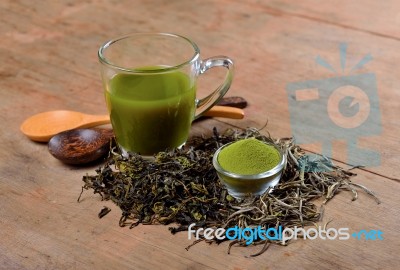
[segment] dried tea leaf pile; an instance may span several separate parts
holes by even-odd
[[[241,228],[260,226],[265,229],[271,228],[315,225],[322,217],[323,207],[317,207],[313,200],[321,197],[325,198],[324,204],[340,191],[345,190],[352,192],[354,201],[358,197],[357,189],[365,191],[379,202],[373,193],[365,187],[352,182],[350,178],[356,174],[332,164],[328,159],[317,155],[313,156],[306,155],[299,146],[295,145],[292,138],[273,139],[269,136],[262,135],[258,130],[248,129],[244,131],[228,130],[221,135],[214,129],[213,136],[192,138],[186,149],[158,153],[154,160],[144,159],[140,155],[133,154],[126,158],[112,150],[109,159],[102,168],[96,169],[96,175],[83,177],[84,185],[81,189],[93,189],[94,193],[99,193],[103,199],[112,201],[120,207],[122,214],[119,225],[134,227],[140,224],[176,224],[170,229],[172,233],[185,230],[189,224],[196,223],[196,227],[218,227],[225,228],[237,226]],[[263,141],[277,144],[287,156],[287,163],[279,185],[270,193],[243,201],[238,201],[230,196],[219,180],[212,164],[213,153],[222,145],[234,141],[253,137]],[[270,240],[260,240],[254,244],[264,244],[261,254],[270,245]],[[230,246],[234,244],[245,245],[244,241],[231,241]]]

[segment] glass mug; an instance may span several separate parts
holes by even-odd
[[[234,66],[232,60],[224,56],[219,56],[201,60],[199,47],[188,38],[174,34],[164,33],[137,33],[111,40],[103,44],[98,51],[106,102],[117,143],[125,156],[129,152],[134,152],[143,155],[151,155],[164,150],[180,147],[185,143],[188,137],[192,121],[200,116],[218,102],[228,90],[232,82]],[[225,67],[227,71],[226,77],[221,85],[209,95],[202,99],[196,99],[197,77],[209,69],[218,66]]]

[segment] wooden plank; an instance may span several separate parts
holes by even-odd
[[[364,136],[355,130],[354,136],[359,138],[360,148],[371,148],[381,155],[381,166],[367,169],[379,174],[398,179],[397,173],[393,169],[396,163],[395,154],[387,150],[398,143],[397,136],[400,132],[400,123],[392,116],[398,113],[396,101],[400,99],[400,93],[392,90],[398,79],[390,70],[395,69],[396,63],[391,60],[397,58],[399,45],[396,40],[374,37],[374,43],[369,42],[371,34],[363,32],[351,31],[345,28],[293,16],[289,14],[276,14],[258,5],[236,4],[208,10],[209,24],[203,25],[192,24],[192,32],[211,31],[200,35],[194,35],[177,23],[176,18],[165,14],[158,14],[158,20],[146,22],[145,26],[146,30],[159,31],[175,26],[177,31],[190,36],[203,48],[204,56],[209,56],[224,53],[231,56],[237,61],[236,76],[230,94],[235,95],[245,95],[250,104],[245,121],[223,121],[235,125],[261,127],[268,121],[270,129],[277,136],[288,136],[292,135],[288,101],[289,97],[285,89],[289,83],[310,80],[320,80],[339,76],[372,73],[376,75],[381,121],[372,123],[370,130],[383,130],[380,134],[373,136]],[[35,52],[19,62],[24,62],[28,71],[22,70],[22,74],[35,72],[33,67],[41,64],[48,65],[48,54],[57,56],[52,64],[52,77],[67,82],[64,87],[69,87],[67,102],[74,106],[79,106],[79,102],[94,101],[102,105],[97,60],[94,52],[105,38],[104,32],[115,33],[107,20],[98,20],[96,25],[105,31],[97,35],[92,34],[100,30],[90,27],[86,30],[92,37],[83,42],[80,30],[71,37],[66,38],[65,34],[53,39],[42,38],[32,43],[15,42],[15,37],[2,43],[3,48],[10,48],[17,56],[27,50]],[[108,10],[105,4],[96,3],[91,6],[85,5],[74,7],[73,11],[55,15],[45,20],[57,23],[51,25],[53,30],[42,29],[46,37],[58,32],[69,33],[78,26],[90,24],[90,19],[96,17],[101,18],[114,17],[109,19],[120,25],[120,20],[130,21],[131,13],[117,5]],[[348,67],[343,74],[335,74],[315,63],[315,58],[319,55],[339,70],[340,65],[339,46],[340,42],[348,42],[347,59]],[[199,17],[208,7],[194,8],[192,3],[181,4],[171,3],[164,8],[176,9],[181,8],[183,15],[192,10],[194,17]],[[350,73],[350,69],[368,53],[375,57],[361,71]],[[147,5],[152,5],[151,1],[136,7],[135,21],[151,15]],[[336,140],[332,143],[337,146],[335,159],[347,161],[347,146],[343,143],[339,148]],[[362,153],[355,158],[358,164],[372,164],[369,156]],[[206,78],[201,79],[203,88],[212,88],[216,80],[210,82]],[[306,145],[309,150],[320,151],[321,147],[316,139],[316,145]],[[322,102],[316,105],[316,110],[320,112],[326,111]],[[129,32],[124,23],[119,29],[121,34]],[[322,124],[320,137],[329,135]],[[86,74],[87,78],[77,80],[77,74]],[[49,89],[54,94],[61,89],[59,84],[57,89]],[[246,32],[251,24],[252,32]],[[229,42],[237,45],[228,47]],[[55,85],[50,82],[45,87]],[[52,108],[61,106],[56,103]],[[63,27],[67,19],[69,24]],[[229,18],[236,23],[229,23]],[[247,10],[244,16],[242,10]],[[79,50],[79,57],[75,54]],[[60,68],[66,71],[60,72]]]
[[[378,10],[372,0],[361,6],[360,15],[353,17],[350,7],[339,14],[339,5],[324,3],[318,7],[309,2],[305,4],[276,1],[245,3],[229,1],[141,1],[111,3],[106,1],[77,2],[27,1],[2,1],[0,12],[0,120],[2,124],[0,154],[0,239],[0,260],[5,268],[79,268],[188,269],[263,269],[312,268],[333,269],[396,268],[399,262],[397,254],[399,231],[396,225],[400,220],[397,209],[399,184],[397,176],[399,123],[397,119],[400,93],[394,89],[400,80],[395,72],[400,49],[398,40],[384,37],[390,35],[397,36],[397,27],[388,24],[393,14],[385,18],[381,15],[376,27],[356,18],[372,12],[392,12],[398,4],[391,1],[393,8]],[[290,136],[291,132],[288,97],[285,89],[288,83],[335,76],[313,62],[318,54],[336,67],[341,65],[337,46],[342,42],[348,42],[348,63],[353,65],[368,52],[374,57],[359,73],[371,72],[376,74],[381,113],[382,135],[360,139],[360,147],[373,148],[381,153],[382,165],[369,170],[384,177],[361,170],[355,181],[375,190],[383,203],[379,205],[361,192],[359,200],[351,202],[351,195],[344,192],[327,205],[325,222],[332,218],[331,227],[349,227],[352,231],[378,229],[384,232],[384,241],[359,240],[337,241],[297,241],[286,247],[274,246],[264,255],[254,258],[243,257],[258,251],[260,247],[234,248],[231,255],[226,254],[227,243],[209,246],[201,243],[186,251],[185,247],[191,243],[184,232],[173,237],[164,226],[140,226],[133,230],[118,227],[119,209],[110,202],[102,202],[88,191],[80,204],[76,202],[82,184],[81,176],[95,169],[64,166],[50,156],[45,145],[28,141],[19,131],[19,125],[27,117],[37,112],[56,109],[70,109],[93,113],[105,113],[96,53],[98,46],[108,38],[136,31],[166,31],[175,32],[191,37],[200,45],[204,57],[221,54],[230,55],[236,62],[236,76],[230,94],[244,96],[250,103],[245,120],[206,120],[193,124],[193,134],[209,133],[212,125],[223,129],[231,125],[242,127],[262,127],[268,119],[268,130],[276,137]],[[216,85],[223,75],[222,71],[201,78],[202,94]],[[334,158],[343,161],[347,160],[346,145],[340,141],[335,141]],[[103,205],[111,206],[112,212],[101,220],[96,217]],[[327,20],[318,19],[323,9],[331,15]],[[349,28],[339,24],[340,15],[346,17]],[[320,151],[321,145],[306,145],[311,150]]]
[[[355,31],[360,31],[387,38],[400,39],[400,30],[399,32],[400,21],[398,1],[394,0],[382,1],[353,1],[339,0],[319,2],[311,0],[299,1],[294,2],[289,0],[269,1],[256,1],[248,1],[257,6],[261,6],[270,12],[279,13],[283,13],[307,19],[335,25]]]
[[[201,243],[186,251],[185,247],[190,244],[186,233],[171,235],[166,226],[140,226],[132,230],[118,227],[120,211],[118,207],[109,202],[102,202],[98,196],[89,191],[83,194],[81,203],[75,202],[80,192],[81,178],[86,172],[93,173],[93,168],[79,168],[66,166],[51,158],[43,145],[27,145],[23,142],[18,144],[8,161],[1,166],[1,198],[3,206],[0,211],[2,227],[0,236],[3,240],[1,247],[5,260],[16,266],[20,265],[30,268],[104,268],[108,266],[115,268],[158,268],[162,266],[173,269],[184,269],[188,267],[218,269],[257,269],[261,267],[282,268],[291,268],[297,265],[305,269],[318,267],[324,269],[335,267],[342,269],[367,268],[387,268],[399,262],[395,253],[399,246],[397,239],[400,235],[399,229],[395,226],[400,220],[396,206],[400,203],[397,193],[398,183],[362,172],[354,181],[375,191],[383,203],[378,206],[374,200],[361,192],[357,201],[351,202],[351,194],[343,192],[327,205],[324,222],[334,219],[328,226],[333,228],[348,227],[352,231],[379,229],[384,233],[384,241],[360,240],[351,239],[346,241],[324,241],[298,240],[286,247],[274,246],[264,255],[254,258],[243,257],[257,252],[261,247],[233,248],[230,255],[226,255],[227,243],[218,246]],[[99,221],[97,214],[104,205],[112,209],[110,214]],[[29,155],[30,150],[38,153],[36,162],[29,162],[33,154]],[[21,146],[25,148],[27,155],[19,155]],[[16,164],[26,164],[23,170],[16,168]],[[207,119],[202,125],[216,124]],[[352,260],[348,258],[350,252]]]

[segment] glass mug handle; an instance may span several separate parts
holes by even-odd
[[[226,93],[230,87],[232,82],[234,72],[234,68],[233,61],[227,57],[223,56],[214,56],[216,57],[211,57],[204,60],[200,62],[200,68],[199,73],[200,75],[204,73],[211,68],[216,67],[226,67],[227,71],[224,81],[220,86],[209,95],[204,98],[200,99],[196,99],[196,110],[194,119],[199,118],[202,114],[208,110],[218,102]]]

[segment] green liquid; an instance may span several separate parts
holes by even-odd
[[[196,90],[194,84],[187,75],[179,71],[171,71],[173,72],[154,74],[117,74],[110,81],[106,94],[106,101],[110,115],[112,125],[118,143],[124,150],[139,153],[143,155],[150,155],[164,150],[178,147],[184,143],[188,137],[191,124],[194,117],[195,107],[195,100]],[[158,67],[147,67],[142,69],[150,70]]]

